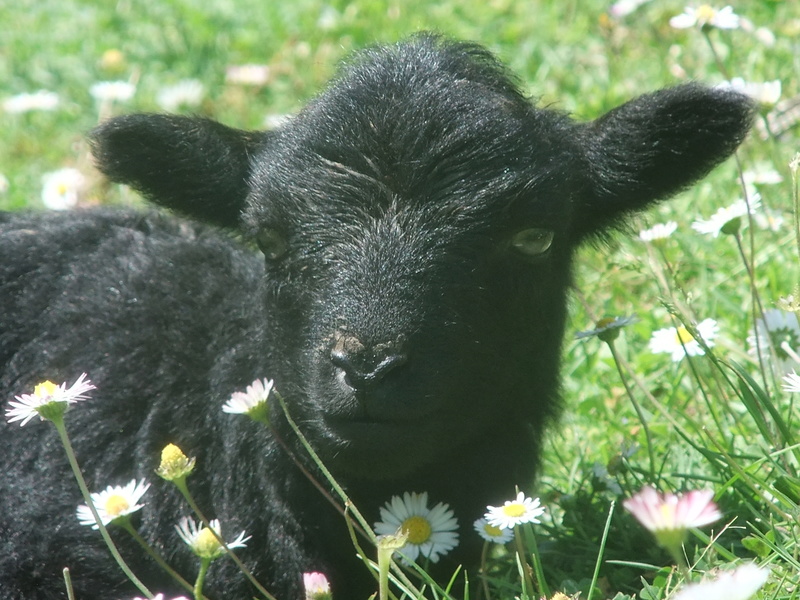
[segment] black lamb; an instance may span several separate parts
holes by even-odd
[[[534,478],[544,429],[560,413],[558,370],[573,252],[582,242],[618,224],[624,216],[684,189],[734,152],[750,127],[752,104],[740,94],[690,83],[638,97],[590,123],[577,123],[559,112],[535,107],[495,58],[479,46],[424,34],[390,46],[369,48],[350,60],[326,90],[286,123],[270,132],[244,132],[201,118],[138,113],[111,119],[90,134],[97,166],[111,180],[132,186],[167,211],[100,208],[63,213],[21,213],[0,215],[0,397],[6,403],[45,380],[70,383],[86,372],[97,390],[66,414],[66,423],[91,490],[144,478],[153,483],[134,521],[139,532],[191,582],[198,564],[174,532],[174,524],[190,511],[172,485],[153,475],[163,446],[174,442],[198,462],[187,483],[208,516],[222,520],[223,535],[245,530],[252,538],[238,555],[278,600],[300,600],[304,570],[327,573],[338,600],[366,598],[377,586],[354,552],[343,518],[307,479],[275,436],[324,484],[277,405],[270,407],[274,433],[261,424],[220,411],[226,399],[258,378],[273,378],[293,418],[369,522],[393,495],[426,491],[432,503],[447,502],[460,522],[461,545],[440,562],[444,570],[475,566],[479,541],[470,527],[490,503],[501,503]],[[97,531],[78,523],[74,510],[82,501],[53,427],[36,419],[27,424],[0,422],[0,600],[65,598],[61,569],[69,566],[78,599],[130,597],[137,593],[110,558]],[[213,562],[204,592],[210,598],[252,598],[254,591],[230,559]],[[126,558],[152,590],[183,593],[122,531],[111,529]]]

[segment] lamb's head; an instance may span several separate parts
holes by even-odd
[[[132,184],[158,203],[223,226],[240,228],[264,252],[265,347],[279,387],[319,450],[339,471],[378,478],[398,476],[465,452],[475,445],[502,432],[512,453],[521,440],[535,445],[542,427],[557,411],[557,371],[571,258],[579,242],[617,223],[624,215],[674,193],[706,173],[735,149],[749,127],[751,106],[740,94],[688,85],[639,97],[589,124],[578,124],[558,113],[533,107],[492,57],[478,47],[420,35],[403,44],[364,52],[310,105],[278,129],[263,134],[235,131],[208,120],[139,114],[111,120],[96,130],[93,140],[99,167],[114,180]]]

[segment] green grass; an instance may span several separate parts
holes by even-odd
[[[659,251],[624,231],[607,244],[582,250],[571,309],[572,323],[564,350],[564,394],[568,404],[562,424],[548,439],[543,474],[535,489],[549,509],[545,522],[534,529],[548,590],[587,596],[598,557],[601,564],[592,599],[620,597],[668,598],[682,577],[670,569],[670,559],[622,508],[622,501],[647,483],[666,491],[712,488],[730,526],[706,527],[685,545],[693,578],[736,561],[753,560],[772,566],[772,575],[760,598],[798,598],[800,486],[797,399],[780,390],[767,350],[765,372],[748,352],[747,338],[757,312],[753,289],[766,310],[796,290],[800,271],[792,218],[792,178],[788,165],[800,147],[797,126],[777,136],[752,135],[737,154],[742,169],[771,168],[783,175],[783,183],[758,186],[765,205],[786,219],[777,232],[750,226],[741,231],[745,256],[754,273],[753,282],[732,236],[703,237],[690,224],[742,196],[736,161],[730,160],[697,186],[634,221],[632,233],[655,222],[676,221],[679,227]],[[113,104],[112,113],[159,110],[155,97],[162,87],[190,77],[202,81],[207,93],[201,105],[190,110],[241,128],[261,128],[267,116],[294,111],[321,89],[346,53],[375,42],[393,41],[422,28],[483,42],[510,65],[531,95],[580,119],[591,119],[632,96],[689,78],[715,84],[732,75],[756,82],[781,79],[784,99],[800,94],[800,12],[791,1],[738,1],[735,12],[775,34],[775,45],[765,45],[753,32],[674,30],[667,21],[684,8],[680,1],[652,1],[620,21],[608,18],[606,4],[597,0],[552,2],[545,0],[342,1],[184,0],[124,0],[114,3],[42,0],[0,3],[0,99],[44,88],[58,93],[62,102],[54,112],[0,113],[0,169],[10,186],[0,197],[0,209],[41,208],[42,175],[64,166],[78,167],[89,179],[81,203],[133,201],[132,195],[102,186],[92,167],[83,136],[98,122],[99,110],[88,89],[98,80],[136,80],[136,94],[129,102]],[[667,355],[648,352],[648,340],[654,330],[710,317],[718,321],[721,333],[711,355],[673,363]],[[512,552],[492,553],[488,568],[493,599],[526,596]],[[633,314],[640,320],[623,330],[614,347],[626,365],[621,376],[608,346],[596,338],[572,340],[575,330],[588,329],[601,317]],[[226,66],[247,63],[267,64],[271,70],[270,84],[256,89],[225,84]],[[122,52],[123,62],[109,67],[102,58],[109,49]],[[612,500],[616,504],[602,554],[601,541]],[[627,383],[645,418],[641,421],[622,382]]]

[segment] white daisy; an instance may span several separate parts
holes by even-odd
[[[482,517],[473,522],[473,526],[476,532],[486,541],[499,544],[505,544],[514,538],[513,529],[502,529],[494,525],[490,525],[486,518]]]
[[[754,168],[743,171],[743,178],[746,184],[753,185],[774,185],[782,183],[784,179],[778,171],[774,169],[771,163],[763,162],[754,164]]]
[[[721,573],[714,579],[706,579],[698,583],[688,584],[681,588],[672,600],[750,600],[765,583],[769,575],[769,570],[759,567],[752,563],[746,563],[731,571]]]
[[[213,560],[225,554],[225,549],[211,530],[195,522],[191,517],[183,517],[175,527],[178,534],[197,556],[204,559]],[[226,544],[229,549],[241,548],[246,546],[245,542],[249,540],[251,536],[246,536],[243,530],[236,539]],[[221,537],[220,520],[214,519],[209,522],[211,529]]]
[[[54,110],[60,102],[59,97],[56,93],[44,90],[40,90],[33,93],[23,93],[10,97],[3,101],[2,106],[4,111],[11,114],[19,114],[35,110],[48,111]]]
[[[138,482],[134,479],[124,486],[108,486],[103,492],[92,493],[90,497],[103,525],[108,525],[118,519],[131,514],[141,509],[144,505],[139,503],[142,497],[151,485],[144,480]],[[77,509],[77,517],[81,525],[88,525],[95,529],[100,529],[88,505],[80,505]]]
[[[46,173],[42,176],[42,192],[41,196],[43,204],[50,210],[64,210],[72,208],[77,204],[80,193],[85,185],[86,179],[79,170],[72,168],[64,168]]]
[[[411,562],[416,561],[420,555],[434,563],[439,561],[440,555],[446,554],[459,544],[458,524],[453,512],[448,505],[440,502],[432,508],[428,507],[428,492],[418,494],[406,492],[403,497],[393,496],[385,506],[380,508],[380,516],[382,520],[374,525],[375,533],[379,535],[392,535],[400,531],[407,535],[406,544],[397,551],[407,560]]]
[[[741,218],[749,213],[752,214],[761,206],[761,199],[760,195],[756,193],[749,200],[749,212],[748,205],[743,199],[739,199],[730,206],[718,209],[708,220],[696,220],[691,227],[700,233],[709,234],[716,238],[721,233],[733,233],[737,231],[740,223]]]
[[[61,415],[68,405],[87,399],[86,393],[96,388],[87,378],[86,374],[82,374],[71,387],[67,388],[65,382],[58,386],[49,381],[45,381],[34,388],[33,394],[24,394],[16,397],[16,401],[10,401],[11,408],[6,410],[6,417],[9,423],[21,421],[20,426],[27,424],[34,416],[39,415],[41,420],[49,419],[50,410],[56,411]]]
[[[757,102],[764,105],[770,106],[776,104],[780,99],[782,91],[781,80],[776,80],[765,82],[746,82],[742,77],[737,77],[716,86],[721,89],[729,89],[748,96]]]
[[[185,79],[173,85],[162,88],[158,93],[156,99],[157,104],[164,110],[172,113],[182,107],[191,108],[199,105],[204,97],[205,91],[203,84],[199,81],[195,79]]]
[[[785,222],[784,216],[780,211],[766,208],[759,212],[753,215],[753,219],[758,227],[763,230],[769,230],[775,232],[780,231]]]
[[[226,82],[241,85],[264,86],[269,81],[271,74],[270,67],[266,65],[252,64],[247,64],[243,65],[231,65],[226,68]]]
[[[674,362],[678,362],[685,356],[697,356],[704,355],[704,351],[700,344],[684,326],[666,328],[654,331],[649,342],[650,351],[654,353],[669,353]],[[702,339],[708,347],[714,347],[714,340],[720,331],[716,320],[708,318],[697,324],[696,329]]]
[[[152,600],[168,600],[164,594],[163,593],[159,593],[154,596]],[[173,598],[170,600],[190,600],[186,597],[184,596],[181,596]],[[140,597],[137,597],[132,600],[147,600]]]
[[[764,312],[763,318],[756,319],[756,330],[751,330],[747,340],[749,346],[748,353],[753,356],[757,356],[759,347],[762,352],[769,353],[773,352],[782,373],[787,373],[798,366],[800,361],[800,324],[795,313],[778,309],[769,309]]]
[[[528,523],[540,523],[539,517],[545,512],[545,508],[541,506],[539,498],[532,499],[525,496],[523,492],[519,492],[514,500],[505,502],[503,506],[487,506],[487,512],[484,516],[490,525],[503,529],[511,529],[519,524]]]
[[[607,342],[612,341],[618,337],[620,329],[626,326],[637,322],[638,318],[634,315],[623,317],[608,317],[598,320],[594,329],[582,331],[575,334],[575,339],[581,339],[596,336],[601,340]]]
[[[655,242],[666,238],[672,235],[677,229],[677,223],[673,221],[668,221],[670,222],[655,225],[649,229],[640,231],[638,237],[641,241],[648,242]]]
[[[134,84],[124,81],[106,81],[93,84],[90,88],[90,93],[98,102],[126,101],[130,100],[134,95],[136,88]]]
[[[787,392],[792,393],[800,393],[800,376],[794,371],[791,372],[782,377],[784,383],[783,384],[782,389]]]
[[[739,27],[740,21],[739,16],[734,13],[732,6],[726,6],[719,10],[714,8],[707,4],[704,4],[696,8],[688,6],[684,9],[684,12],[670,19],[669,23],[673,28],[682,29],[691,28],[696,26],[701,28],[706,27],[715,27],[721,29],[735,29]]]
[[[264,412],[263,416],[266,417],[267,405],[268,399],[272,391],[274,381],[265,379],[261,380],[256,380],[246,388],[246,392],[234,392],[231,397],[223,406],[222,410],[227,413],[234,414],[245,414],[254,418]]]

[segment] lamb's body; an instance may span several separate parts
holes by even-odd
[[[396,493],[428,491],[431,501],[449,503],[460,522],[461,544],[449,564],[474,561],[477,541],[469,529],[486,504],[500,501],[534,476],[542,428],[558,413],[557,372],[572,251],[580,242],[626,214],[683,187],[732,152],[749,126],[750,103],[736,94],[688,86],[637,99],[589,126],[531,107],[492,59],[475,47],[421,37],[395,47],[371,51],[285,127],[269,134],[235,132],[209,121],[151,115],[124,117],[101,127],[93,138],[99,165],[112,179],[133,184],[158,202],[217,225],[239,228],[262,247],[263,256],[214,228],[155,213],[98,211],[43,215],[8,215],[0,219],[0,398],[28,392],[42,379],[71,382],[85,371],[98,389],[68,413],[68,427],[93,490],[143,477],[154,483],[137,518],[139,530],[191,580],[195,563],[172,529],[187,510],[172,487],[153,476],[161,447],[173,441],[199,460],[189,484],[207,513],[220,519],[228,536],[244,529],[253,538],[240,555],[279,600],[300,598],[302,571],[328,572],[338,598],[365,598],[373,585],[354,555],[341,517],[312,487],[265,427],[220,411],[225,399],[257,378],[273,378],[301,427],[370,521],[378,520],[378,507]],[[81,501],[51,426],[36,422],[22,427],[0,423],[0,600],[63,597],[60,569],[69,565],[81,600],[119,595],[123,581],[94,530],[78,525],[73,512]],[[214,563],[206,592],[213,598],[249,598],[248,588],[227,559]],[[155,590],[173,589],[161,574],[119,535],[135,567]],[[272,414],[281,438],[306,460],[278,410]]]

